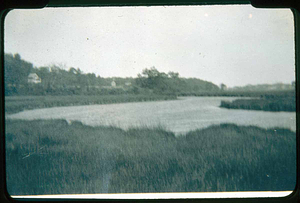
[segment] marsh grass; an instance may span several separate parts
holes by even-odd
[[[237,99],[231,102],[225,101],[221,101],[220,107],[231,109],[239,109],[256,110],[271,111],[276,112],[280,111],[295,112],[296,110],[296,97],[294,92],[286,92],[288,93],[274,94],[269,94],[261,95],[260,98],[244,99]]]
[[[239,126],[232,124],[225,124],[212,126],[190,132],[183,136],[177,136],[161,127],[130,128],[126,130],[111,126],[90,127],[76,121],[69,123],[64,120],[36,120],[32,121],[14,120],[6,120],[6,157],[7,187],[9,194],[13,195],[107,193],[137,193],[160,192],[199,192],[232,191],[270,191],[293,190],[296,182],[296,137],[294,132],[284,129],[264,129],[252,126]]]
[[[176,96],[172,95],[162,95],[150,94],[144,95],[140,94],[136,95],[132,94],[123,94],[119,95],[83,95],[61,96],[5,96],[5,113],[7,114],[16,113],[24,110],[28,110],[40,108],[45,108],[63,106],[85,105],[100,104],[122,103],[131,102],[155,101],[162,100],[167,100],[176,99]]]

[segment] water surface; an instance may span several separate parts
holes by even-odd
[[[280,127],[287,128],[296,131],[296,112],[273,112],[233,109],[227,109],[219,107],[221,100],[232,101],[236,97],[182,97],[177,100],[165,101],[136,102],[132,103],[110,104],[92,105],[48,108],[24,111],[16,114],[8,115],[7,118],[32,120],[35,119],[65,119],[69,121],[77,120],[85,124],[93,126],[104,125],[111,125],[120,127],[124,129],[131,127],[150,127],[161,126],[178,134],[185,133],[200,128],[204,128],[214,124],[227,123],[233,123],[241,125],[253,125],[265,128]]]

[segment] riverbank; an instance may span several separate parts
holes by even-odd
[[[274,90],[270,91],[221,91],[193,92],[183,92],[177,95],[180,96],[198,96],[202,97],[202,96],[221,97],[243,97],[262,98],[277,98],[281,97],[282,98],[286,97],[295,96],[295,91],[293,90]]]
[[[268,91],[270,92],[262,91],[250,92],[228,91],[212,91],[210,92],[203,92],[199,93],[187,92],[176,95],[156,94],[151,93],[149,94],[137,94],[97,95],[63,95],[55,96],[51,95],[43,96],[5,96],[5,113],[10,114],[17,113],[25,110],[29,110],[41,108],[46,108],[62,106],[70,106],[83,105],[100,104],[123,103],[133,102],[152,101],[171,100],[175,100],[179,97],[188,97],[192,96],[201,97],[242,97],[267,98],[267,101],[271,101],[270,99],[284,98],[284,102],[280,101],[276,107],[278,109],[285,108],[292,109],[286,111],[295,111],[295,91]],[[220,107],[237,109],[242,108],[247,109],[264,110],[257,108],[261,106],[269,106],[264,104],[255,104],[256,99],[251,100],[247,99],[248,100],[239,100],[236,102],[222,102]],[[275,105],[270,104],[271,108]],[[260,102],[263,101],[261,98]]]
[[[271,98],[251,99],[238,99],[231,102],[227,101],[221,101],[220,107],[231,109],[237,109],[258,110],[267,111],[280,112],[278,111],[295,112],[296,110],[296,101],[295,96],[291,96],[289,97],[279,97]]]
[[[62,106],[88,105],[95,104],[104,104],[119,103],[134,102],[151,101],[170,100],[174,100],[178,98],[173,95],[162,95],[150,94],[146,95],[140,94],[136,95],[130,94],[122,94],[118,95],[83,95],[61,96],[5,96],[5,113],[10,114],[17,113],[25,110],[29,110],[41,108],[46,108]]]
[[[161,128],[135,128],[124,130],[114,127],[90,127],[77,122],[68,123],[64,120],[37,120],[33,121],[13,120],[6,120],[6,132],[7,180],[8,192],[12,195],[39,194],[122,193],[153,192],[186,192],[243,191],[252,191],[293,190],[295,185],[296,167],[296,137],[294,132],[284,129],[265,129],[252,126],[239,126],[232,124],[217,125],[189,132],[184,136],[177,137],[172,133]]]

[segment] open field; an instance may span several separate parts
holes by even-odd
[[[296,182],[296,138],[295,133],[285,129],[264,129],[252,126],[239,126],[232,124],[225,124],[212,126],[190,132],[183,136],[176,136],[160,127],[123,130],[115,127],[90,127],[77,122],[69,124],[63,120],[37,120],[33,121],[11,120],[6,120],[6,131],[7,185],[9,194],[14,195],[37,194],[113,193],[162,192],[184,192],[243,191],[250,191],[293,190]]]
[[[83,95],[61,96],[5,96],[5,113],[10,114],[19,112],[24,110],[28,110],[40,108],[45,108],[61,106],[88,105],[93,104],[105,104],[116,103],[135,102],[148,101],[167,100],[176,99],[176,96],[166,95],[157,95],[153,94],[143,95],[119,94],[121,95]]]

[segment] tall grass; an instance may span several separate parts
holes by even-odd
[[[225,101],[221,101],[220,107],[231,109],[239,109],[256,110],[271,111],[276,112],[280,111],[295,112],[296,110],[296,101],[295,97],[283,97],[281,98],[261,99],[238,99],[231,102]]]
[[[77,122],[69,124],[63,120],[37,120],[33,121],[11,120],[6,120],[6,155],[7,187],[10,195],[40,194],[123,193],[172,192],[191,192],[238,191],[252,191],[293,190],[296,182],[296,137],[294,132],[284,129],[264,129],[252,126],[239,126],[232,124],[223,124],[193,131],[178,137],[162,128],[133,128],[125,130],[114,127],[90,127]]]

